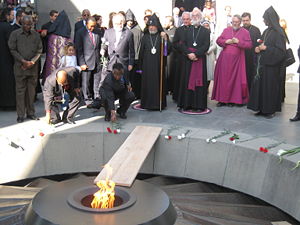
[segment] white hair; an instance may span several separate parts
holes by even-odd
[[[114,15],[112,19],[114,25],[115,23],[118,24],[124,24],[125,22],[125,17],[120,13],[116,13],[118,14]]]

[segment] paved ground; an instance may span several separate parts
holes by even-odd
[[[285,102],[283,105],[281,113],[277,113],[275,117],[271,119],[266,119],[262,117],[254,117],[253,112],[244,107],[216,107],[216,102],[209,100],[208,105],[212,110],[212,112],[206,115],[185,115],[178,112],[175,103],[174,104],[169,96],[168,101],[168,108],[162,112],[152,111],[138,111],[130,108],[127,114],[128,118],[127,120],[122,120],[123,124],[132,123],[148,123],[177,125],[183,127],[197,127],[218,130],[229,129],[235,132],[245,133],[253,136],[257,135],[266,136],[280,141],[284,141],[290,144],[296,145],[300,145],[300,139],[298,135],[300,132],[300,122],[289,122],[289,118],[293,117],[295,113],[296,107],[298,88],[298,84],[294,83],[287,83],[287,97]],[[84,125],[84,121],[87,121],[95,123],[106,123],[103,118],[104,114],[103,108],[98,111],[88,109],[84,106],[78,110],[76,119],[80,124]],[[1,134],[5,133],[4,129],[16,124],[16,111],[0,111],[0,120]],[[46,126],[42,118],[40,122],[32,121],[23,123],[23,125],[12,126],[15,128],[22,126],[31,127],[44,127]],[[43,103],[41,93],[39,99],[36,103],[36,115],[40,117],[44,117]],[[62,127],[70,128],[71,125],[65,125]]]

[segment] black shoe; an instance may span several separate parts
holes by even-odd
[[[111,119],[111,115],[109,114],[105,114],[105,121],[110,121]]]
[[[300,114],[296,114],[294,117],[289,119],[291,122],[295,122],[300,120]]]
[[[115,111],[118,113],[119,117],[123,119],[127,119],[127,117],[125,113],[120,110],[120,108],[119,108]]]
[[[27,119],[34,120],[39,120],[39,118],[34,115],[27,115]]]
[[[100,109],[101,108],[101,104],[100,100],[94,100],[91,104],[87,105],[87,108],[92,109]]]
[[[267,113],[269,114],[264,114],[264,116],[266,119],[270,119],[274,117],[275,115],[275,113]]]
[[[228,103],[227,106],[232,107],[236,106],[235,105],[234,103]]]
[[[24,117],[17,117],[17,122],[20,123],[24,122]]]
[[[227,103],[219,102],[218,102],[216,106],[219,107],[225,106],[226,104]]]
[[[263,113],[260,111],[254,114],[256,116],[263,116]]]
[[[50,124],[54,125],[59,123],[63,121],[60,119],[52,119],[50,122]]]
[[[62,121],[65,123],[72,124],[76,124],[74,120],[71,118],[67,118]]]

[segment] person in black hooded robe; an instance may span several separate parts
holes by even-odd
[[[126,18],[126,29],[130,30],[133,34],[134,47],[135,53],[135,57],[133,69],[129,72],[129,79],[131,83],[132,87],[132,91],[133,91],[137,99],[140,99],[141,93],[141,75],[137,73],[136,72],[138,60],[139,53],[141,44],[141,40],[143,35],[143,33],[133,13],[129,8],[126,13],[125,20]]]
[[[168,52],[171,48],[171,43],[169,42],[167,34],[164,32],[160,22],[157,16],[154,14],[149,18],[148,25],[148,31],[144,35],[141,42],[141,46],[139,56],[139,67],[141,70],[142,75],[141,102],[141,107],[145,109],[154,110],[158,110],[162,109],[166,107],[165,75],[163,73],[162,80],[162,85],[161,82],[161,66],[163,67],[163,72],[165,67],[166,61],[166,56],[161,56],[161,43],[163,38],[166,44]],[[162,65],[161,64],[161,57],[163,57],[163,61]],[[163,48],[166,49],[166,47]]]
[[[1,14],[0,25],[0,47],[1,51],[0,58],[0,106],[1,109],[15,109],[16,103],[15,83],[15,79],[13,69],[13,58],[10,52],[8,45],[8,41],[10,34],[12,31],[12,27],[10,24],[12,18],[13,10],[11,9],[4,9]]]
[[[68,16],[65,11],[61,11],[55,21],[53,22],[48,31],[48,40],[46,54],[46,60],[43,69],[42,75],[43,83],[48,76],[57,69],[58,69],[60,63],[60,59],[64,56],[64,48],[67,44],[69,42],[73,42],[70,38],[71,32],[71,27],[70,22]]]
[[[262,33],[262,42],[259,46],[255,48],[255,51],[258,55],[257,72],[254,78],[247,108],[257,112],[255,115],[264,117],[269,119],[275,116],[275,112],[281,112],[281,79],[280,75],[285,57],[286,47],[286,35],[279,23],[279,16],[271,5],[265,12],[263,16],[265,24],[269,27]]]

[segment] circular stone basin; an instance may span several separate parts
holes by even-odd
[[[135,203],[137,198],[133,191],[120,187],[115,186],[115,198],[114,207],[105,209],[99,208],[91,208],[90,203],[92,202],[93,198],[93,194],[97,192],[99,189],[97,186],[93,185],[94,186],[89,186],[81,188],[72,192],[69,196],[67,200],[68,202],[71,206],[81,210],[90,212],[103,213],[116,211],[121,210],[127,208],[131,206]]]

